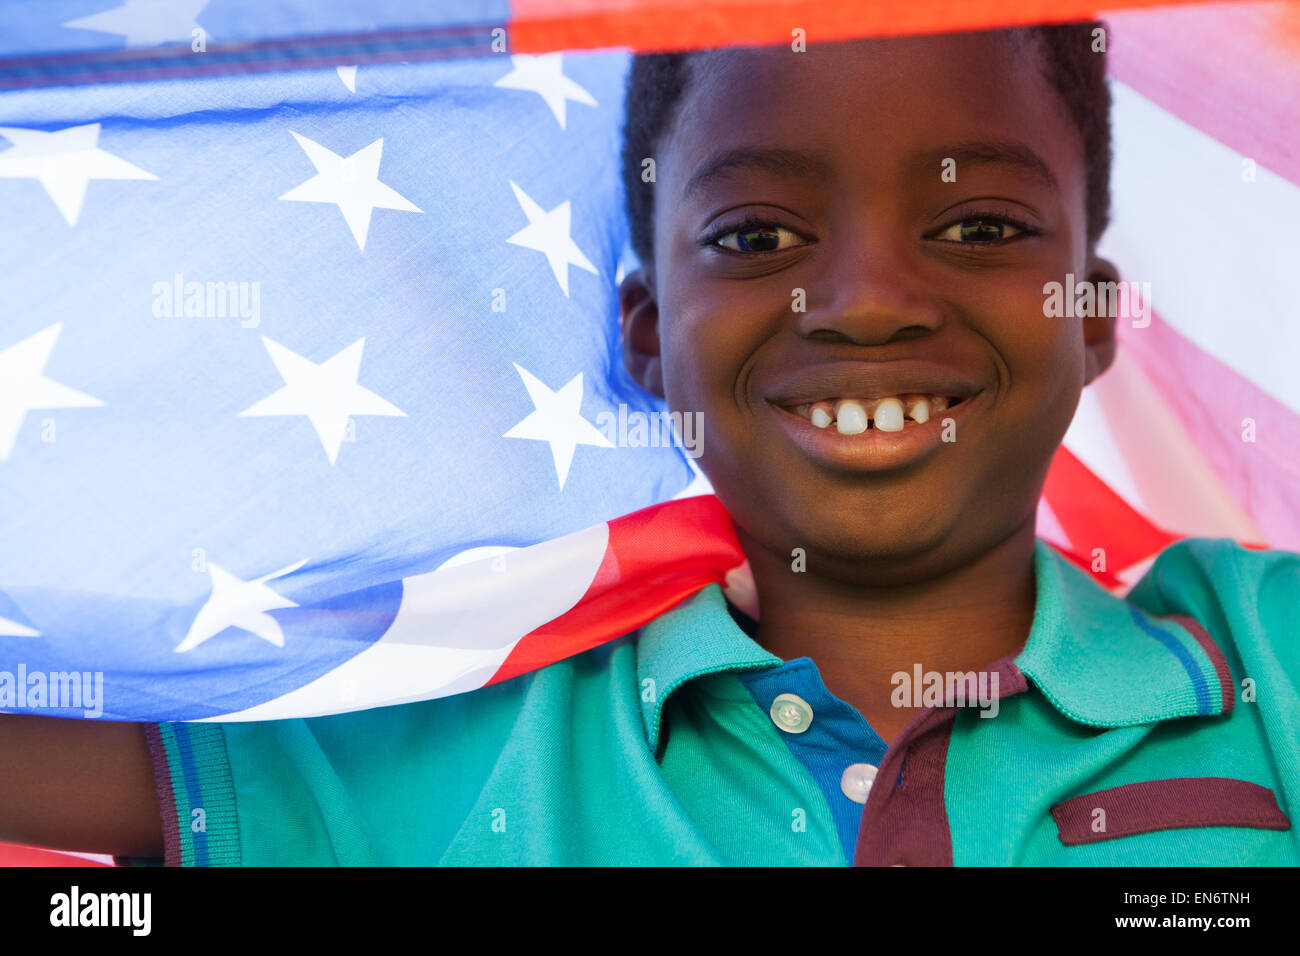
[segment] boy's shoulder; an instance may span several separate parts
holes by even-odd
[[[1186,538],[1165,548],[1125,596],[1128,601],[1158,615],[1183,614],[1193,617],[1217,640],[1230,640],[1239,647],[1265,641],[1277,645],[1277,651],[1294,653],[1296,643],[1282,638],[1300,633],[1300,553],[1283,550],[1246,547],[1229,538]]]
[[[1183,562],[1208,567],[1231,565],[1257,569],[1289,566],[1293,568],[1300,565],[1300,552],[1254,545],[1245,545],[1231,538],[1189,537],[1170,544],[1158,554],[1147,573],[1147,577],[1160,566]]]
[[[1300,554],[1283,550],[1245,547],[1230,539],[1190,538],[1167,547],[1125,597],[1127,601],[1157,615],[1193,618],[1225,659],[1236,703],[1258,714],[1267,735],[1295,753],[1294,727],[1300,719],[1300,566]],[[1292,784],[1300,794],[1300,770]]]

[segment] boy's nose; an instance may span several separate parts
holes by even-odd
[[[849,258],[843,265],[827,271],[822,280],[806,289],[804,312],[794,311],[794,329],[805,338],[844,340],[861,345],[879,345],[898,339],[917,337],[937,330],[943,321],[943,312],[936,296],[928,290],[902,256],[878,251]]]

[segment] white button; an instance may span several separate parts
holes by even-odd
[[[866,763],[858,763],[848,766],[844,771],[841,778],[841,790],[850,799],[859,804],[866,804],[869,792],[877,773],[877,767]]]
[[[801,733],[809,729],[813,716],[813,712],[809,704],[799,696],[787,693],[776,696],[769,713],[776,725],[782,730],[789,733]]]

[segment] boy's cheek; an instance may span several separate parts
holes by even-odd
[[[1079,402],[1082,386],[1082,366],[1070,352],[1052,354],[1051,343],[1042,343],[1043,349],[1036,354],[1027,354],[1012,367],[1010,387],[1005,397],[997,428],[999,451],[1010,471],[1047,465],[1055,455],[1072,421]]]
[[[721,310],[713,311],[692,309],[672,313],[671,321],[660,324],[661,358],[665,387],[670,403],[677,399],[683,402],[695,402],[687,410],[704,410],[709,394],[717,394],[725,399],[738,379],[744,357],[751,354],[755,347],[754,343],[737,332],[744,326],[734,316]]]

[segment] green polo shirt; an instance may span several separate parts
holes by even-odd
[[[1020,653],[990,666],[984,677],[998,710],[940,700],[924,708],[887,751],[868,790],[853,858],[847,857],[826,792],[792,748],[776,709],[764,710],[737,675],[783,664],[740,629],[715,584],[633,633],[525,676],[457,696],[334,716],[250,723],[148,724],[165,832],[167,863],[187,865],[945,865],[1300,864],[1300,835],[1289,825],[1300,799],[1300,554],[1242,549],[1229,540],[1191,539],[1167,548],[1125,599],[1114,597],[1040,539],[1035,548],[1037,602],[1031,634]]]

